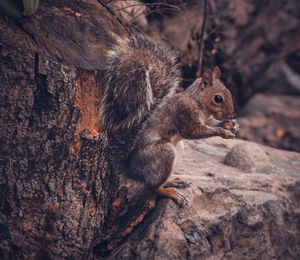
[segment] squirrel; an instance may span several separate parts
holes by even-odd
[[[181,206],[187,203],[185,197],[173,187],[182,187],[184,182],[179,179],[168,180],[174,166],[176,154],[176,144],[183,139],[199,139],[214,136],[220,136],[224,138],[234,138],[239,125],[234,118],[234,108],[231,93],[220,80],[221,73],[218,67],[204,72],[201,78],[196,79],[187,89],[181,92],[176,92],[180,82],[181,74],[175,56],[165,43],[153,40],[144,34],[136,33],[135,35],[123,38],[116,36],[116,44],[109,52],[107,56],[108,65],[106,72],[108,78],[103,97],[101,116],[103,120],[104,128],[115,144],[116,151],[123,145],[121,160],[126,170],[128,177],[141,182],[160,195],[171,198]]]

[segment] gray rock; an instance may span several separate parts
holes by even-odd
[[[133,231],[115,248],[110,253],[108,259],[217,259],[300,259],[300,227],[299,223],[300,215],[300,153],[279,150],[236,139],[228,140],[216,137],[195,141],[184,141],[184,150],[176,165],[172,178],[178,177],[191,183],[190,187],[179,190],[189,200],[189,205],[181,208],[168,198],[157,198],[155,207]],[[242,147],[248,157],[260,155],[256,161],[263,157],[267,158],[264,163],[252,162],[255,167],[259,168],[272,165],[267,174],[259,171],[250,173],[241,169],[224,164],[224,158],[234,147]]]
[[[238,144],[232,148],[230,152],[226,155],[224,162],[226,164],[230,166],[236,167],[240,169],[245,171],[256,172],[260,172],[269,171],[272,167],[272,166],[269,159],[267,154],[256,144],[252,143],[240,143],[242,144]]]

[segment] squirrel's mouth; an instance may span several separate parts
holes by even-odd
[[[218,112],[214,114],[215,119],[222,121],[227,120],[234,119],[235,117],[235,115],[233,114],[225,114],[221,112]]]

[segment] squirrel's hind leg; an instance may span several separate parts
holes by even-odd
[[[143,183],[149,188],[154,189],[161,186],[169,177],[173,169],[176,154],[176,150],[172,144],[168,142],[159,141],[148,145],[141,145],[142,148],[136,148],[129,157],[129,177],[130,177]]]
[[[129,158],[130,172],[130,177],[137,180],[142,182],[149,188],[158,193],[159,195],[172,198],[177,203],[182,206],[187,202],[183,195],[174,189],[164,186],[176,186],[175,183],[176,181],[177,185],[182,184],[182,180],[171,181],[167,181],[172,172],[174,166],[176,151],[174,147],[170,142],[162,141],[145,146],[141,149],[137,149],[131,154]],[[174,185],[169,185],[172,183]]]

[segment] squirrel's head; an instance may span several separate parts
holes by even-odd
[[[219,68],[215,67],[213,71],[209,70],[205,70],[201,78],[197,79],[188,89],[190,88],[190,94],[199,104],[202,107],[211,115],[215,118],[219,120],[233,119],[235,115],[234,114],[234,107],[231,93],[224,85],[220,80],[221,73]]]
[[[234,107],[231,93],[224,85],[220,80],[221,72],[219,68],[215,67],[213,71],[207,69],[203,74],[200,88],[202,89],[201,101],[206,109],[218,120],[233,119],[235,115],[234,114]]]

